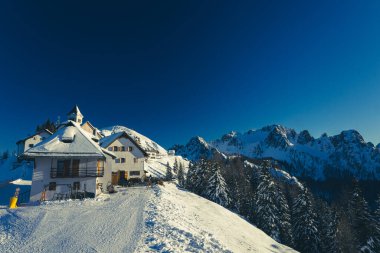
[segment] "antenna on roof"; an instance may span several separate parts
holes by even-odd
[[[55,124],[57,128],[60,124],[60,116],[58,116],[57,119],[56,123]]]

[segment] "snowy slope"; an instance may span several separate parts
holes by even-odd
[[[375,146],[371,143],[366,143],[361,135],[355,130],[342,131],[339,135],[329,136],[325,134],[318,138],[313,138],[307,130],[302,131],[298,133],[295,130],[278,125],[270,125],[257,130],[250,130],[244,133],[232,132],[224,135],[219,139],[204,143],[197,142],[198,147],[194,147],[194,142],[192,138],[189,142],[193,145],[177,146],[177,154],[189,159],[193,159],[207,152],[211,153],[216,151],[228,155],[242,155],[252,158],[272,158],[283,162],[287,164],[287,169],[292,175],[299,176],[307,176],[319,180],[321,180],[332,177],[338,177],[350,175],[360,179],[380,179],[380,145]],[[202,150],[198,154],[193,150]]]
[[[180,156],[171,156],[165,155],[161,157],[154,159],[149,159],[146,161],[144,169],[148,172],[154,177],[160,178],[164,178],[166,174],[167,164],[167,162],[172,169],[173,167],[176,159],[178,161],[177,162],[182,164],[184,169],[184,173],[185,171],[186,173],[189,165],[189,161],[184,159]],[[173,171],[173,174],[176,175],[176,171]]]
[[[133,252],[136,248],[137,243],[141,238],[144,225],[143,213],[146,207],[146,203],[152,192],[143,188],[139,189],[129,188],[128,190],[112,195],[109,201],[97,201],[93,200],[81,201],[47,202],[44,205],[23,207],[15,210],[0,209],[0,252],[4,253],[11,252],[128,252]]]
[[[15,210],[0,208],[0,252],[141,252],[294,252],[293,250],[276,242],[264,233],[235,214],[214,203],[189,192],[180,190],[173,184],[167,184],[163,187],[147,188],[143,187],[120,189],[118,193],[109,196],[100,201],[93,200],[79,201],[48,202],[42,205],[22,207]]]
[[[276,242],[264,233],[235,214],[220,206],[195,194],[179,189],[173,184],[166,184],[165,187],[160,187],[155,190],[156,195],[149,201],[149,207],[146,213],[147,218],[145,231],[146,237],[141,243],[140,252],[149,252],[153,251],[164,252],[275,252],[293,252],[295,251]]]
[[[17,157],[13,154],[9,156],[9,158],[4,160],[0,160],[0,184],[3,183],[20,178],[26,179],[30,180],[32,176],[33,164],[34,163],[30,162],[29,163],[25,161],[21,162],[17,162]]]

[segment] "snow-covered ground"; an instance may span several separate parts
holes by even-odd
[[[144,236],[143,240],[138,248],[138,252],[245,252],[295,252],[294,250],[287,247],[276,242],[263,232],[240,217],[236,214],[212,202],[185,190],[177,189],[176,185],[172,183],[154,189],[155,193],[149,201],[146,211],[146,218]]]
[[[166,174],[167,164],[169,162],[169,166],[173,167],[176,160],[177,160],[177,162],[182,164],[185,172],[187,172],[188,167],[189,165],[189,161],[184,159],[180,156],[173,156],[165,155],[160,158],[154,159],[148,159],[144,166],[146,166],[143,168],[153,176],[153,177],[164,178]],[[173,171],[173,174],[176,175],[176,171]]]
[[[11,210],[0,206],[0,252],[4,253],[9,252],[293,252],[293,250],[276,242],[264,233],[235,214],[216,204],[189,192],[179,189],[173,184],[165,184],[165,186],[150,188],[143,187],[120,189],[118,193],[107,196],[100,201],[93,200],[77,201],[50,202],[37,206],[29,206]]]
[[[0,252],[4,253],[7,252],[134,252],[143,232],[144,222],[143,216],[147,201],[152,193],[143,186],[142,188],[135,188],[121,189],[119,193],[110,196],[109,200],[95,201],[97,200],[53,202],[37,206],[22,207],[15,210],[0,209]]]

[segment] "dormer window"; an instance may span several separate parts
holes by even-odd
[[[64,132],[62,136],[62,142],[66,143],[70,143],[74,141],[75,135],[75,128],[73,127],[67,127]]]

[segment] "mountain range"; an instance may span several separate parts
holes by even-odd
[[[278,125],[270,125],[257,130],[250,130],[244,133],[241,133],[233,131],[222,136],[218,139],[210,141],[206,141],[201,137],[197,136],[190,139],[186,145],[176,145],[171,148],[176,150],[176,154],[184,157],[192,161],[196,161],[202,158],[209,159],[218,156],[230,156],[239,155],[255,159],[272,159],[281,163],[281,167],[292,175],[302,178],[310,178],[316,180],[324,180],[332,178],[352,177],[362,180],[380,180],[380,143],[376,146],[370,142],[366,142],[359,132],[355,130],[346,130],[337,135],[329,136],[325,134],[318,138],[313,137],[307,130],[298,132],[293,129]]]

